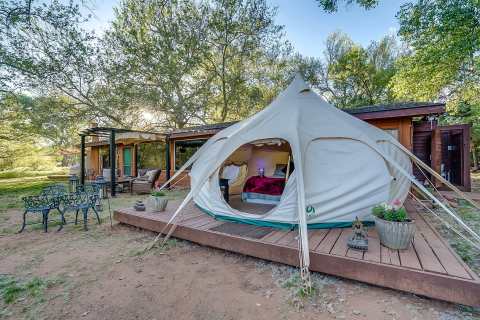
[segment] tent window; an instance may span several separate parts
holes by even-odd
[[[175,141],[175,153],[174,151],[175,159],[175,170],[180,169],[188,160],[207,140],[205,139],[200,139],[196,140]]]

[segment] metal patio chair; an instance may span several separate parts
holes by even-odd
[[[99,195],[98,191],[93,193],[94,188],[89,191],[81,191],[67,194],[62,197],[62,201],[65,211],[70,210],[76,210],[75,221],[75,226],[78,222],[78,216],[80,209],[83,213],[84,229],[86,231],[88,230],[87,223],[88,217],[88,213],[89,209],[93,210],[96,216],[99,225],[101,223],[99,215],[96,209],[96,205],[98,201]],[[86,190],[84,186],[81,190]]]
[[[59,209],[60,203],[60,197],[56,196],[53,197],[42,194],[37,196],[31,196],[23,197],[24,204],[25,210],[23,214],[23,221],[21,229],[19,233],[23,232],[26,226],[26,217],[27,213],[42,214],[42,223],[44,227],[44,232],[48,232],[48,219],[50,210],[54,209],[58,209],[61,218],[60,225],[58,232],[62,229],[65,222],[63,211]]]

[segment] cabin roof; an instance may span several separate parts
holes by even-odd
[[[403,102],[401,103],[371,105],[349,109],[344,109],[342,110],[363,120],[390,118],[423,116],[433,114],[441,114],[445,112],[445,103],[427,102]],[[237,120],[233,122],[229,122],[194,126],[181,129],[176,129],[170,132],[169,136],[172,138],[178,138],[193,135],[209,135],[226,128],[238,122]]]
[[[412,117],[425,116],[435,114],[441,114],[445,112],[445,104],[436,102],[403,102],[398,103],[371,105],[349,109],[342,110],[362,120],[387,119],[391,118]],[[183,138],[193,136],[197,138],[204,136],[209,136],[238,122],[238,121],[202,125],[189,127],[181,129],[175,129],[169,132],[159,133],[161,132],[144,132],[142,133],[157,134],[173,138]],[[80,134],[91,135],[100,135],[112,130],[119,132],[137,132],[141,133],[141,131],[119,129],[115,128],[92,128],[84,131]],[[86,146],[98,146],[108,144],[108,141],[102,140],[94,142],[88,142]]]

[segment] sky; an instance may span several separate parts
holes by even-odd
[[[395,16],[402,4],[408,2],[407,0],[384,0],[374,9],[366,10],[354,4],[349,6],[341,5],[338,12],[330,14],[323,11],[317,4],[316,0],[266,0],[270,5],[278,7],[276,23],[285,26],[286,37],[293,45],[296,51],[304,55],[318,57],[323,55],[326,40],[329,34],[335,31],[341,31],[346,33],[357,43],[366,46],[373,40],[378,40],[388,34],[396,33],[398,29],[398,23]],[[102,34],[108,27],[109,22],[113,20],[114,16],[113,7],[117,5],[119,1],[115,0],[90,0],[89,6],[93,9],[94,16],[89,25],[98,34]]]

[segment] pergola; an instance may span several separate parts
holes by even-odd
[[[80,183],[83,185],[85,181],[85,151],[86,137],[93,137],[108,138],[109,142],[109,154],[111,174],[110,175],[110,184],[111,196],[114,197],[116,192],[115,188],[116,184],[116,134],[125,134],[129,133],[138,134],[153,134],[163,136],[164,139],[167,140],[167,135],[161,133],[126,129],[109,127],[93,127],[81,131],[79,134],[81,139],[80,148]]]

